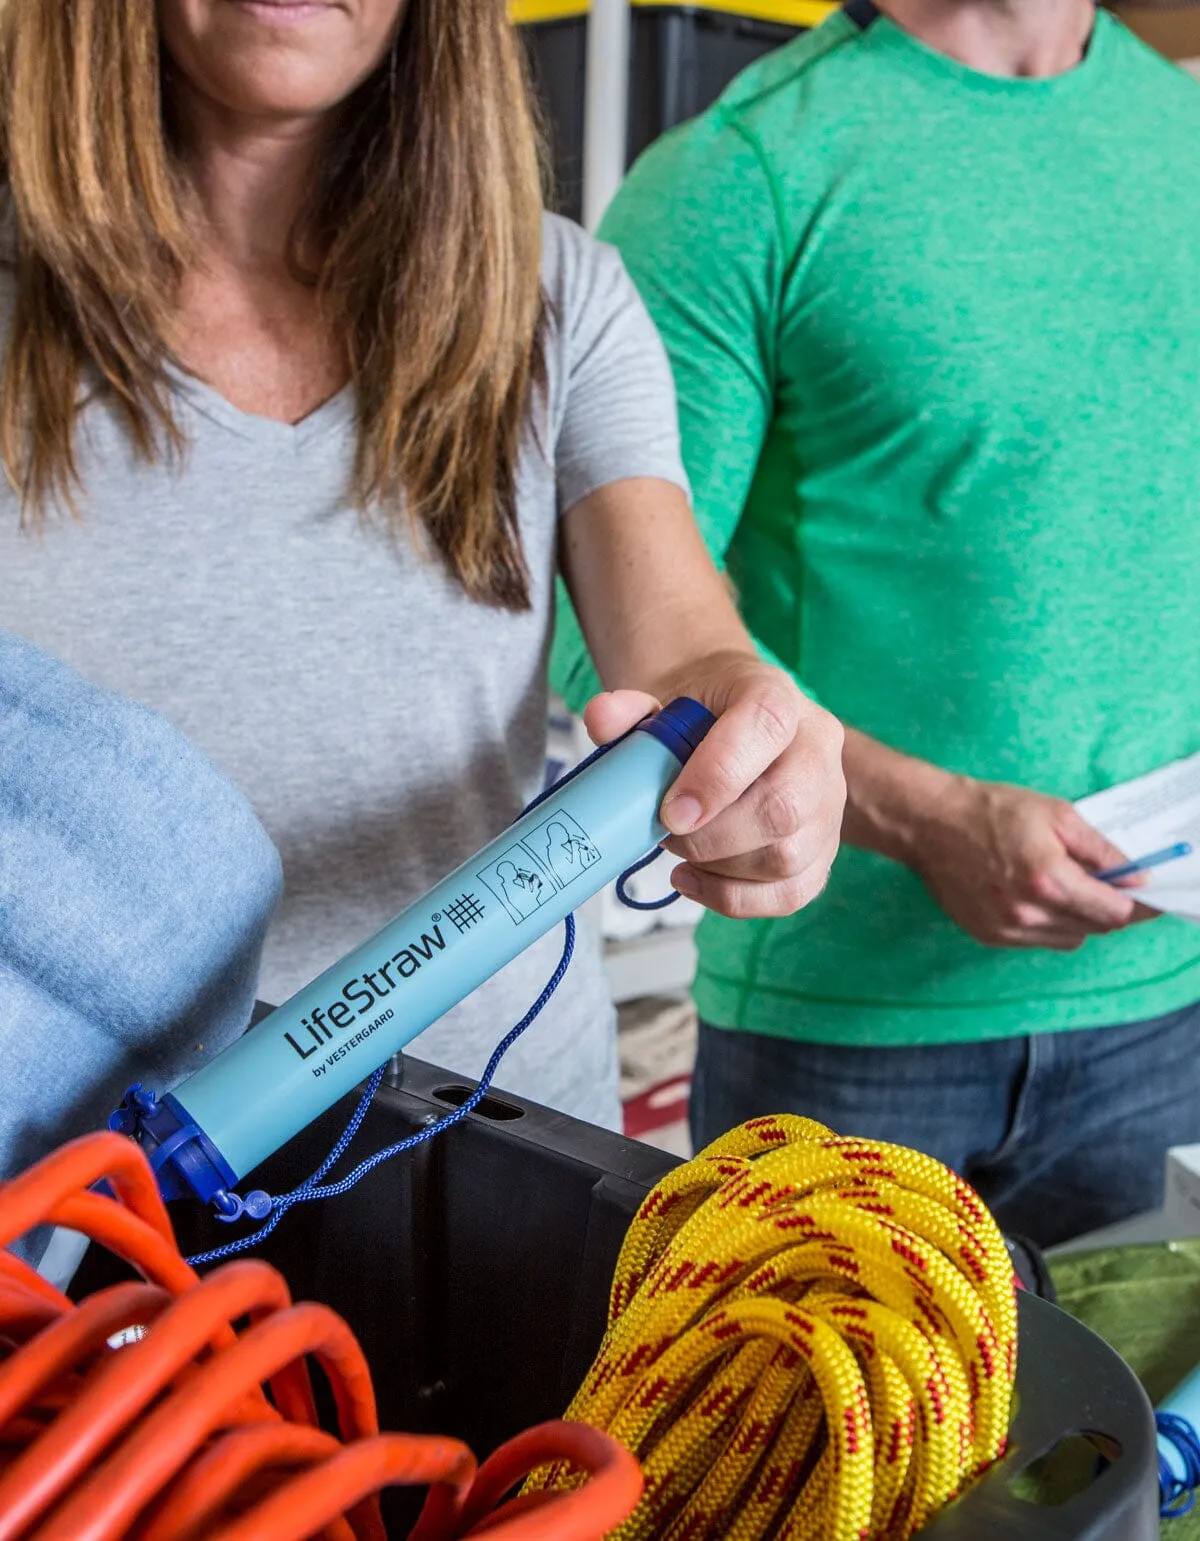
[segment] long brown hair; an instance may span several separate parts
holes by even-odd
[[[321,257],[313,280],[346,348],[359,408],[357,497],[396,525],[412,519],[473,597],[519,610],[530,602],[516,510],[517,462],[531,393],[540,377],[544,317],[539,274],[541,191],[538,138],[517,43],[500,0],[409,0],[390,58],[344,104],[304,229]],[[36,519],[55,496],[69,503],[78,478],[72,443],[83,368],[93,364],[120,407],[138,452],[150,460],[180,441],[165,373],[170,323],[189,253],[188,192],[163,111],[164,80],[154,0],[10,0],[0,6],[0,177],[15,204],[17,295],[0,392],[0,456],[29,516]]]

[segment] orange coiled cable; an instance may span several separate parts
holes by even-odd
[[[99,1134],[71,1143],[0,1188],[0,1541],[386,1541],[377,1494],[389,1484],[420,1484],[430,1490],[412,1541],[451,1541],[484,1533],[496,1541],[598,1541],[633,1511],[643,1487],[635,1459],[612,1438],[580,1424],[550,1423],[529,1431],[494,1454],[478,1472],[468,1447],[448,1437],[379,1434],[370,1372],[354,1336],[338,1315],[318,1304],[294,1304],[282,1276],[260,1260],[234,1262],[200,1279],[179,1255],[153,1176],[139,1148],[117,1134]],[[139,1271],[144,1281],[104,1289],[77,1306],[4,1248],[27,1230],[45,1222],[69,1226],[106,1245]],[[505,1493],[546,1462],[566,1462],[588,1479],[569,1493],[503,1500]],[[337,1408],[338,1436],[320,1429],[306,1363],[310,1354],[321,1364]],[[114,1196],[90,1190],[103,1179]]]

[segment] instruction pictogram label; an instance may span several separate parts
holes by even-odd
[[[503,905],[512,920],[518,924],[536,912],[589,868],[601,861],[601,853],[582,826],[570,815],[559,809],[552,812],[527,836],[506,849],[498,859],[477,873],[478,879]]]
[[[600,852],[577,820],[562,811],[553,814],[522,842],[536,854],[541,864],[553,874],[560,886],[564,888],[601,859]]]

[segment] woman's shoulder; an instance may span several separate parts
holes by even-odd
[[[613,300],[623,294],[630,283],[617,250],[591,235],[575,222],[562,216],[545,212],[542,219],[542,248],[541,271],[543,288],[553,310],[564,318],[573,317],[581,310],[603,302],[606,296]]]
[[[541,276],[548,314],[548,360],[553,378],[556,361],[568,378],[578,361],[637,322],[642,306],[617,250],[587,233],[581,226],[565,218],[547,213],[543,217]]]

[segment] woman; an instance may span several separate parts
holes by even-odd
[[[13,490],[0,510],[0,624],[169,717],[245,791],[282,854],[286,894],[268,940],[259,993],[282,1000],[503,827],[538,787],[545,749],[545,669],[556,566],[564,573],[606,684],[587,719],[597,740],[622,732],[658,698],[690,692],[722,716],[666,803],[677,888],[728,914],[789,912],[820,890],[834,851],[842,799],[837,725],[756,656],[696,535],[685,496],[667,362],[616,256],[564,222],[542,217],[534,130],[503,0],[135,0],[22,0],[0,12],[3,153],[10,198],[11,265],[0,297],[8,330],[0,441]],[[594,948],[585,946],[557,999],[508,1059],[500,1083],[580,1116],[612,1123],[618,1110],[610,1017]],[[550,975],[560,942],[550,936],[421,1038],[416,1053],[472,1073]]]

